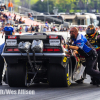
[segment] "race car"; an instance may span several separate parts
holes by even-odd
[[[80,59],[76,54],[74,56],[70,51],[66,53],[64,47],[62,43],[62,36],[58,35],[48,35],[45,33],[35,33],[37,34],[27,35],[16,35],[10,36],[12,35],[5,36],[5,45],[2,55],[4,57],[7,64],[7,70],[6,72],[7,82],[10,87],[19,87],[28,86],[32,85],[36,83],[48,83],[50,86],[55,87],[68,87],[71,85],[72,81],[79,83],[83,81],[85,77],[85,70],[84,72],[85,67],[83,67],[83,66]]]

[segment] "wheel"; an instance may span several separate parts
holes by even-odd
[[[22,64],[9,64],[7,68],[7,77],[8,85],[11,87],[21,87],[25,86],[27,81],[26,82],[27,78],[27,74],[26,67]]]
[[[57,64],[53,64],[49,66],[48,71],[48,81],[50,86],[53,87],[69,87],[71,84],[72,72],[71,59],[68,59],[66,63],[66,67],[65,68],[62,66]]]

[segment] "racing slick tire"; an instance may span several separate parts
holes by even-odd
[[[11,87],[22,87],[26,86],[26,81],[27,83],[26,79],[27,81],[27,76],[26,67],[22,64],[9,64],[7,68],[7,77],[8,85]]]
[[[49,65],[48,72],[48,81],[50,86],[53,87],[69,87],[71,85],[72,73],[72,68],[71,59],[70,59],[68,60],[67,60],[65,69],[62,65],[58,64],[53,64]]]

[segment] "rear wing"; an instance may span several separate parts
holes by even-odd
[[[32,35],[34,34],[30,35],[11,35],[5,36],[5,46],[17,46],[19,42],[23,42],[21,41],[27,42],[27,41],[31,43],[32,43],[33,40],[43,40],[44,45],[47,44],[51,46],[60,46],[62,41],[62,36],[58,35],[41,35],[41,33],[38,34],[40,35]]]

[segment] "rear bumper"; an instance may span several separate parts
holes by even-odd
[[[66,56],[66,54],[64,53],[35,53],[35,56]],[[2,53],[1,55],[5,57],[6,56],[27,56],[27,53]],[[29,56],[33,56],[33,53],[29,53]]]
[[[61,64],[63,60],[63,58],[67,55],[64,53],[35,53],[36,61],[40,61],[47,62],[48,60],[48,63],[57,63]],[[7,63],[19,63],[19,61],[22,61],[27,62],[28,60],[27,53],[2,53],[2,55],[5,59]],[[33,60],[33,53],[29,53],[30,59]]]

